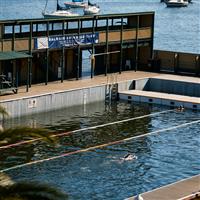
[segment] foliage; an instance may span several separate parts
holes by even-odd
[[[45,184],[29,182],[13,182],[9,176],[4,173],[0,173],[0,200],[65,200],[67,199],[67,195],[55,188]],[[23,140],[33,139],[39,139],[46,142],[51,145],[56,143],[56,141],[55,137],[51,137],[51,135],[48,130],[40,128],[20,127],[5,129],[1,128],[0,129],[0,146],[12,143]],[[4,116],[8,116],[6,109],[1,106],[0,107],[0,115]]]
[[[0,106],[0,115],[4,116],[8,116],[8,113],[4,107]]]
[[[51,136],[48,132],[48,130],[40,128],[19,127],[18,127],[3,130],[5,129],[0,130],[0,146],[3,145],[12,143],[16,142],[20,140],[25,140],[35,138],[41,138],[39,139],[46,142],[49,144],[55,144],[56,142],[56,141],[55,137],[51,137]]]
[[[36,183],[32,182],[31,183],[23,182],[19,182],[11,185],[5,186],[0,186],[0,191],[1,197],[0,195],[0,200],[65,200],[67,199],[67,195],[54,188],[49,186],[50,185]]]

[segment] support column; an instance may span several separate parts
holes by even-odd
[[[123,62],[123,16],[121,19],[121,24],[120,39],[120,61],[119,74],[121,74]]]
[[[137,19],[136,34],[135,50],[135,71],[137,71],[138,67],[138,40],[139,26],[139,16],[138,14]]]
[[[65,66],[65,48],[63,45],[62,50],[62,62],[61,75],[61,84],[64,80],[64,76]]]
[[[30,85],[30,79],[29,81],[30,75],[29,71],[30,73],[30,58],[28,58],[27,71],[27,78],[26,91],[27,93],[29,90],[29,85],[30,87],[29,83]],[[31,60],[32,60],[32,59],[31,58]]]
[[[197,55],[195,58],[195,68],[196,74],[195,72],[196,76],[199,76],[200,72],[200,55]]]
[[[177,73],[178,73],[179,63],[179,55],[180,54],[176,53],[174,55],[174,72]]]
[[[46,49],[46,72],[45,85],[49,84],[48,83],[48,78],[49,64],[49,49]]]
[[[65,67],[65,46],[63,46],[62,49],[62,59],[61,74],[61,83],[63,83],[64,79],[64,73],[65,69],[64,71]],[[62,33],[64,37],[65,35],[65,21],[63,21],[62,24]]]
[[[13,63],[13,68],[15,68],[15,85],[17,89],[16,91],[19,91],[18,90],[18,84],[19,74],[19,70],[17,65],[16,64],[16,60],[14,60]],[[16,93],[17,93],[18,92],[16,92]]]
[[[48,83],[49,69],[49,50],[47,47],[46,52],[46,74],[45,85],[49,84]],[[47,39],[49,36],[49,20],[46,25]]]
[[[12,28],[12,51],[16,50],[15,49],[15,25],[13,23]]]
[[[94,58],[95,51],[94,44],[95,40],[93,40],[92,45],[92,50],[91,65],[91,78],[93,78],[95,63],[95,56]],[[94,36],[95,32],[95,18],[93,18],[93,20],[92,24],[93,22],[92,27],[93,25],[92,29],[92,33]]]
[[[77,69],[77,75],[76,80],[78,80],[80,76],[80,45],[78,45],[78,56]],[[78,21],[78,37],[80,34],[80,18]]]
[[[153,51],[154,39],[154,13],[152,16],[151,32],[151,54],[150,55],[151,59],[155,59],[152,57],[154,57],[153,55]]]
[[[29,68],[28,66],[28,70],[29,76],[28,74],[29,78],[29,87],[31,87],[32,81],[32,58],[28,60]],[[32,57],[32,39],[33,25],[31,21],[30,25],[30,29],[29,42],[29,53]]]
[[[109,51],[108,40],[109,26],[108,21],[109,23],[109,18],[107,18],[106,23],[106,63],[105,76],[107,76],[108,70],[108,60],[109,62],[108,58],[109,60],[108,51]]]

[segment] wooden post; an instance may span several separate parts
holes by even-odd
[[[119,73],[121,74],[123,62],[123,16],[121,19],[121,24],[120,39],[120,62]]]
[[[18,70],[19,71],[17,64],[16,66],[16,60],[13,61],[13,66],[15,69],[15,74],[16,72],[15,77],[15,85],[18,91],[18,77],[19,79],[18,72],[19,74]]]
[[[12,51],[14,51],[15,47],[15,25],[13,23],[12,28]]]
[[[29,55],[33,56],[32,55],[32,40],[33,26],[32,21],[30,24],[30,28],[29,43]],[[32,58],[30,59],[28,59],[28,63],[29,65],[28,70],[29,76],[28,74],[29,78],[29,87],[31,87],[32,81]]]
[[[178,53],[174,53],[174,72],[177,73],[178,73],[179,63],[179,54]]]
[[[109,60],[108,52],[109,50],[108,41],[109,27],[109,23],[108,25],[109,18],[107,18],[106,23],[106,63],[105,76],[107,76],[108,70],[108,58]]]
[[[62,49],[62,58],[61,73],[61,83],[63,83],[64,79],[64,73],[65,69],[64,71],[65,65],[65,46],[63,46]],[[65,36],[65,21],[63,21],[62,24],[62,35]]]
[[[30,73],[30,58],[28,58],[27,71],[27,78],[26,91],[27,92],[29,91],[29,87],[30,79],[29,81],[30,75],[29,71]]]
[[[46,76],[45,85],[49,84],[48,83],[48,79],[49,67],[49,50],[47,47],[46,52]],[[49,20],[46,25],[47,39],[49,36]]]
[[[0,39],[4,38],[3,37],[3,28],[4,28],[2,23],[1,25],[0,23]]]
[[[61,84],[64,80],[64,73],[65,69],[64,71],[65,67],[65,48],[63,45],[62,50],[62,62],[61,75]]]
[[[94,39],[93,41],[92,46],[92,50],[91,65],[91,78],[93,78],[94,71],[95,61],[94,52],[95,54],[94,43]],[[94,36],[95,30],[95,21],[93,20],[95,20],[93,17],[92,26],[93,26],[92,29],[92,33]]]
[[[48,77],[49,63],[49,50],[47,47],[46,52],[46,72],[45,85],[49,84],[48,83]]]
[[[199,76],[200,72],[200,55],[197,55],[195,58],[195,67],[196,71],[195,69],[196,73],[196,76]]]
[[[136,40],[135,45],[136,43],[135,48],[135,71],[137,71],[138,67],[138,41],[139,27],[139,21],[140,19],[138,14],[137,18],[136,33]]]
[[[78,45],[78,56],[77,69],[77,75],[76,80],[78,80],[80,76],[80,45]],[[80,18],[78,21],[78,37],[80,34]]]
[[[153,51],[154,37],[154,13],[152,16],[151,32],[151,53],[150,56],[152,60],[153,58]]]

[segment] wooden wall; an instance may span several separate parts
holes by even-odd
[[[151,37],[151,28],[141,28],[138,33],[138,39],[150,39]],[[136,38],[136,29],[134,30],[124,30],[123,33],[123,38],[124,42],[126,40],[135,40]],[[108,41],[111,42],[118,42],[116,41],[120,42],[120,32],[118,31],[113,31],[108,33]],[[101,32],[99,35],[99,43],[105,43],[106,41],[106,34],[105,32]]]
[[[200,72],[200,55],[196,54],[189,53],[173,52],[168,51],[154,50],[154,59],[158,60],[159,58],[160,62],[160,70],[165,70],[173,72],[185,72],[199,74]]]

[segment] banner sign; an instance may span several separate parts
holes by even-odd
[[[99,33],[93,33],[95,34],[89,33],[91,34],[68,35],[64,36],[53,36],[47,37],[35,38],[34,45],[35,49],[44,49],[51,48],[49,49],[55,48],[70,47],[74,46],[85,45],[94,44],[99,42]]]
[[[43,37],[39,38],[35,38],[34,41],[34,48],[37,49],[48,49],[48,38],[46,37]]]

